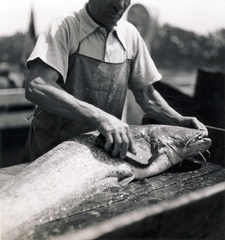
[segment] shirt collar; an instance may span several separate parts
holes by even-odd
[[[80,24],[79,38],[80,42],[89,35],[96,30],[99,26],[98,24],[94,22],[88,14],[86,8],[87,3],[79,12]]]
[[[86,8],[87,4],[79,11],[80,23],[80,31],[79,38],[80,42],[85,38],[92,33],[98,28],[100,28],[100,26],[95,22],[92,19],[88,14]],[[122,30],[120,28],[120,23],[119,25],[118,23],[116,27],[115,25],[112,31],[115,31],[118,39],[124,48],[126,49],[126,44]],[[117,22],[119,23],[121,21]]]
[[[123,32],[121,26],[120,28],[120,23],[121,19],[117,24],[118,25],[114,27],[114,31],[115,31],[118,38],[120,42],[126,51],[127,49],[127,48]]]

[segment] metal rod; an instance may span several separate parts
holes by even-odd
[[[206,127],[207,128],[221,131],[225,132],[225,129],[211,126],[207,125],[205,125]]]

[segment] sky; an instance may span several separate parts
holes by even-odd
[[[225,0],[133,0],[132,3],[142,3],[149,9],[158,13],[158,20],[160,24],[168,23],[176,27],[179,27],[189,31],[193,31],[199,34],[205,35],[216,30],[223,28],[225,29]],[[17,32],[26,32],[28,28],[31,8],[34,8],[35,25],[37,34],[43,29],[52,18],[63,12],[74,10],[78,11],[84,4],[88,0],[1,0],[0,29],[0,36],[9,36],[14,34]]]

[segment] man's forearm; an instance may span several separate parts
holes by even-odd
[[[87,120],[92,122],[97,121],[102,113],[102,111],[94,106],[85,102],[79,100],[62,89],[56,82],[59,77],[59,73],[54,69],[50,67],[46,64],[40,60],[35,60],[32,64],[28,73],[26,83],[25,91],[25,95],[28,100],[41,107],[45,110],[59,116],[71,119],[82,119]]]
[[[159,91],[156,91],[152,85],[148,85],[143,88],[138,90],[134,91],[135,98],[137,102],[141,107],[146,114],[152,118],[162,123],[173,125],[179,125],[183,118],[183,116],[176,111],[171,107],[168,104],[158,92]]]
[[[68,93],[63,90],[57,83],[53,82],[50,84],[43,82],[42,83],[40,79],[36,81],[35,80],[30,83],[26,88],[26,98],[47,111],[60,116],[71,119],[82,119],[91,121],[97,118],[98,112],[101,110],[92,105],[77,99]]]

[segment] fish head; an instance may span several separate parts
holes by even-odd
[[[201,131],[195,129],[182,127],[162,125],[155,125],[147,130],[147,128],[143,137],[148,141],[151,146],[151,150],[153,155],[159,155],[166,154],[167,156],[174,165],[185,159],[199,154],[204,152],[210,148],[211,144],[211,139],[202,135]],[[149,136],[147,140],[146,136]]]

